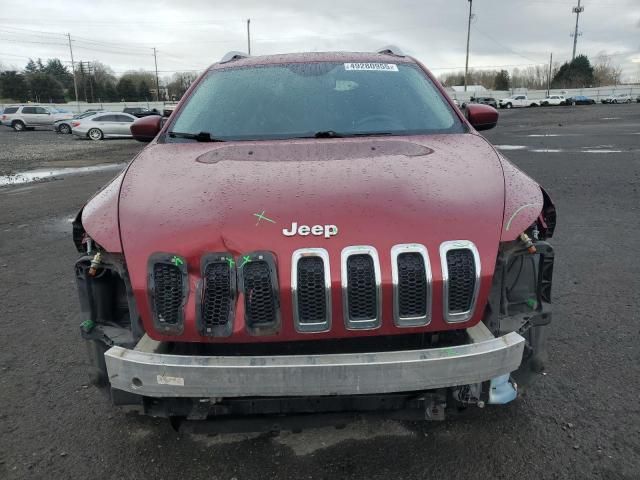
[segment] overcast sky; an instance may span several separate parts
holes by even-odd
[[[251,18],[252,55],[284,52],[341,50],[368,51],[392,43],[421,60],[437,74],[464,68],[468,0],[295,0],[197,0],[149,1],[127,0],[91,1],[23,0],[18,2],[0,1],[0,64],[22,68],[29,57],[58,57],[64,61],[70,60],[65,34],[72,34],[75,60],[98,60],[110,66],[118,74],[130,69],[154,69],[151,46],[158,48],[158,67],[162,77],[181,70],[201,70],[230,50],[246,50],[246,19]],[[548,62],[550,51],[559,62],[570,58],[575,17],[571,10],[578,0],[473,0],[470,67],[514,67]],[[583,0],[585,11],[581,14],[578,52],[593,56],[605,52],[622,67],[626,80],[640,80],[640,63],[633,63],[633,59],[640,60],[640,0]]]

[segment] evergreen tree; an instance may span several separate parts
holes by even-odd
[[[118,95],[121,100],[128,101],[134,101],[137,99],[138,93],[133,83],[130,78],[122,77],[118,83],[117,88]]]
[[[145,80],[142,80],[139,85],[138,90],[138,94],[139,100],[143,101],[147,101],[152,98],[149,89],[149,88]]]
[[[64,66],[60,60],[56,58],[48,59],[46,64],[44,67],[43,72],[53,76],[57,80],[62,84],[65,89],[69,90],[73,89],[73,75],[69,71],[66,66]]]
[[[30,58],[27,64],[24,69],[25,74],[29,75],[32,74],[39,72],[39,68],[37,63],[32,59]]]
[[[48,103],[64,103],[65,99],[64,90],[62,85],[54,76],[42,72],[31,74],[28,80],[30,92],[30,99],[37,102]]]
[[[509,86],[510,82],[509,73],[505,70],[500,70],[496,75],[494,81],[494,90],[509,90]]]
[[[573,61],[564,63],[553,77],[552,84],[552,88],[575,88],[590,87],[595,83],[594,70],[590,63],[589,59],[584,55],[578,55]]]
[[[20,102],[25,102],[28,98],[29,88],[24,75],[15,71],[6,71],[0,73],[0,97],[9,100]]]

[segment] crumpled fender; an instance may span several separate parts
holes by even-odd
[[[505,187],[505,200],[503,221],[501,237],[501,241],[514,241],[525,230],[533,224],[540,216],[544,206],[544,198],[540,185],[516,167],[500,154],[499,156],[503,168]]]
[[[84,230],[90,237],[107,251],[113,253],[122,253],[122,246],[119,227],[118,214],[118,207],[120,191],[127,168],[126,167],[123,171],[88,201],[79,214],[82,226]]]

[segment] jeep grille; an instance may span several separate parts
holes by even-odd
[[[452,322],[466,321],[472,316],[478,294],[480,274],[480,263],[478,251],[473,243],[466,241],[443,242],[440,249],[443,272],[444,297],[445,307],[444,312],[445,320]]]
[[[202,300],[200,309],[201,321],[201,333],[205,335],[230,335],[230,329],[226,328],[233,320],[233,306],[235,299],[235,270],[231,269],[229,262],[224,255],[214,256],[209,262],[203,262],[203,283]]]

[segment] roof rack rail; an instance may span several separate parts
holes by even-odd
[[[405,56],[405,55],[401,49],[396,46],[392,45],[388,45],[377,50],[377,53],[382,54],[387,54],[399,56]]]
[[[223,56],[219,63],[226,63],[231,61],[249,57],[251,56],[243,52],[237,51],[230,51]]]

